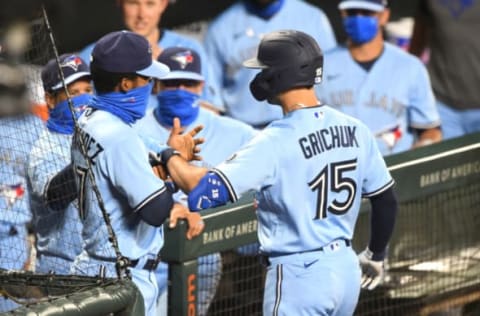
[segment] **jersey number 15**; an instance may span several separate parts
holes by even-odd
[[[337,162],[326,165],[316,177],[308,183],[309,186],[312,191],[317,191],[317,211],[314,219],[323,219],[327,217],[327,211],[328,211],[336,215],[342,215],[348,212],[353,203],[357,188],[356,182],[351,178],[344,176],[344,172],[352,171],[356,169],[357,165],[357,159],[349,160]],[[329,191],[337,193],[344,191],[348,194],[344,201],[339,201],[335,199],[327,206],[328,195]]]

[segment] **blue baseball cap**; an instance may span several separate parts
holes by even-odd
[[[356,9],[363,9],[378,12],[384,11],[388,4],[387,0],[342,0],[339,4],[338,8],[341,10]]]
[[[113,73],[135,73],[142,76],[160,78],[164,77],[170,70],[167,66],[152,59],[152,50],[148,41],[142,36],[130,31],[123,30],[110,33],[102,37],[95,45],[91,55],[91,63],[102,70]]]
[[[78,56],[73,54],[64,54],[59,56],[60,68],[63,74],[65,81],[65,86],[83,77],[89,77],[90,73],[88,65]],[[41,75],[44,91],[55,91],[61,89],[63,85],[56,58],[50,59],[41,71]]]
[[[170,47],[163,50],[159,56],[158,61],[166,65],[170,68],[170,72],[160,80],[175,80],[173,79],[187,80],[204,81],[204,78],[201,73],[201,59],[197,52],[191,49],[182,47]]]

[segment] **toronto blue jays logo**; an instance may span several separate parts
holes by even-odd
[[[191,52],[192,51],[187,50],[187,51],[180,52],[172,56],[171,59],[179,63],[181,69],[185,69],[187,65],[193,62],[194,60],[194,58]]]
[[[82,60],[78,57],[74,55],[70,55],[72,56],[67,57],[60,66],[63,68],[68,67],[69,67],[75,71],[77,71],[79,66],[82,64]]]
[[[457,18],[465,12],[469,7],[473,6],[475,0],[439,0],[441,5],[445,6],[450,12],[453,17]]]
[[[6,200],[8,207],[11,207],[17,200],[22,198],[25,192],[24,186],[20,182],[19,184],[11,185],[0,185],[0,197],[2,197]]]

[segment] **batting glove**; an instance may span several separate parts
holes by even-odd
[[[379,261],[372,260],[373,253],[368,247],[358,255],[359,260],[362,271],[361,287],[365,289],[372,290],[377,287],[379,283],[383,280],[384,272],[384,265],[383,260]]]

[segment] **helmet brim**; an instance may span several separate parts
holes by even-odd
[[[268,68],[268,66],[261,62],[256,58],[252,58],[243,62],[243,66],[247,68],[256,69],[264,69]]]

